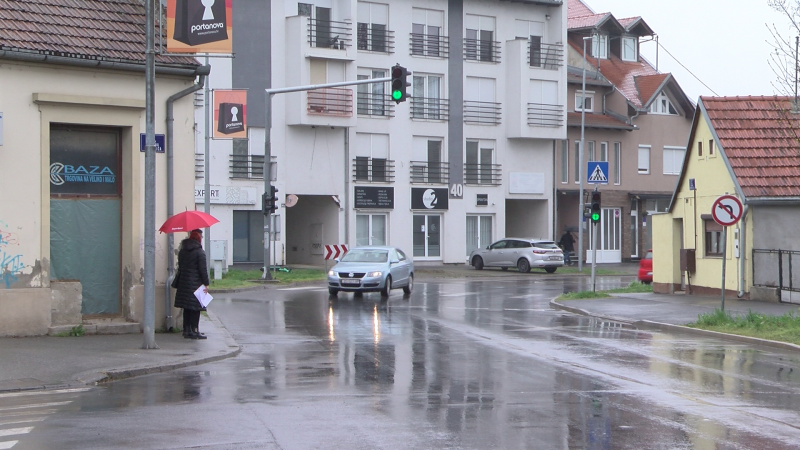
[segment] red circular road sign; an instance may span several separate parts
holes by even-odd
[[[719,197],[715,200],[712,206],[712,217],[717,223],[723,226],[731,226],[737,223],[741,218],[743,210],[743,206],[740,200],[736,196],[726,194]]]

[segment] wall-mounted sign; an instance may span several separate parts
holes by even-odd
[[[53,127],[50,132],[50,158],[49,177],[51,194],[65,194],[118,195],[120,186],[118,174],[120,165],[118,151],[119,134],[115,131],[57,128]]]
[[[209,190],[210,194],[210,203],[215,204],[229,204],[236,205],[240,204],[247,205],[254,205],[260,200],[256,188],[235,186],[216,186],[212,185]],[[195,203],[203,203],[205,198],[205,191],[203,185],[195,185]]]
[[[165,153],[165,134],[155,134],[155,153]],[[146,133],[140,133],[140,152],[146,152]]]
[[[394,187],[354,186],[354,208],[359,209],[394,209]]]
[[[476,205],[477,206],[488,206],[488,194],[477,194]]]
[[[448,203],[448,188],[412,188],[411,199],[411,208],[415,210],[447,210],[449,206]]]
[[[247,138],[246,123],[247,90],[213,90],[213,103],[214,107],[213,120],[213,139],[224,139]]]
[[[232,53],[232,19],[231,6],[232,0],[167,0],[167,51],[182,53]]]

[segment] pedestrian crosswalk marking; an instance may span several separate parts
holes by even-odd
[[[18,442],[19,441],[16,440],[12,441],[0,442],[0,450],[5,450],[10,449],[15,446]]]
[[[16,435],[29,433],[35,427],[25,427],[23,428],[14,428],[10,429],[0,430],[0,437],[2,437]]]
[[[37,417],[33,418],[25,418],[27,419],[20,418],[16,420],[11,420],[3,421],[5,420],[0,420],[0,426],[26,423],[35,422],[40,422],[45,420],[45,418],[43,417]]]
[[[18,392],[0,393],[0,398],[27,396],[42,395],[48,395],[68,393],[78,393],[87,391],[92,388],[85,387],[83,388],[55,389],[53,390],[29,391]]]
[[[24,405],[9,407],[0,407],[0,411],[10,411],[15,410],[37,408],[41,407],[60,406],[69,404],[73,401],[64,401],[62,402],[56,402],[44,403],[28,405]]]
[[[13,449],[20,441],[25,442],[21,438],[32,432],[39,423],[45,421],[49,415],[57,413],[60,408],[73,403],[75,397],[81,393],[92,389],[88,387],[70,388],[50,390],[15,392],[11,392],[0,394],[0,399],[6,404],[15,400],[22,404],[0,407],[0,450]],[[59,400],[65,398],[73,398],[65,401],[45,401],[48,400]],[[27,401],[33,401],[38,403],[23,404]],[[44,398],[45,394],[51,397]]]
[[[599,165],[597,165],[588,179],[590,181],[605,182],[609,181],[608,180],[606,176]]]

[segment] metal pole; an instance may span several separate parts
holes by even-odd
[[[205,136],[204,159],[204,212],[210,214],[210,142],[210,136],[209,132],[210,126],[210,94],[209,83],[206,83],[205,88],[204,111],[205,115],[204,124]],[[207,263],[207,270],[210,274],[211,263],[210,240],[210,226],[204,233],[204,245],[206,253]],[[205,65],[209,65],[209,59],[207,55],[205,58]]]
[[[154,326],[155,322],[155,217],[155,108],[155,62],[154,39],[155,28],[154,23],[154,5],[152,0],[147,0],[146,5],[146,126],[145,171],[144,246],[144,272],[143,329],[144,339],[142,349],[157,349]]]
[[[578,203],[578,219],[579,235],[578,250],[576,253],[578,260],[578,270],[582,273],[584,255],[583,240],[584,218],[584,190],[582,172],[584,169],[583,157],[584,149],[585,127],[585,105],[586,69],[586,40],[592,37],[583,37],[583,66],[582,87],[581,124],[581,138],[580,143],[578,168],[576,176],[579,180],[580,184]]]
[[[721,308],[724,312],[725,306],[725,285],[726,281],[725,277],[726,267],[727,231],[728,227],[724,225],[723,229],[722,240],[722,275],[721,304]]]
[[[271,177],[271,110],[272,93],[267,92],[265,102],[265,137],[264,160],[264,191],[266,195],[270,195]],[[272,280],[272,276],[270,270],[270,257],[271,219],[272,213],[270,209],[264,212],[264,270],[262,275],[262,279],[267,280]]]
[[[592,229],[592,258],[591,273],[592,291],[594,292],[596,289],[596,263],[597,243],[598,239],[597,236],[598,224],[593,222]]]

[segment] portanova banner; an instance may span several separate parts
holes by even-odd
[[[167,0],[167,51],[178,53],[232,53],[232,19],[231,6],[232,0]]]
[[[213,92],[213,103],[214,107],[213,116],[213,139],[228,139],[247,138],[246,123],[247,90],[221,90],[215,89]]]

